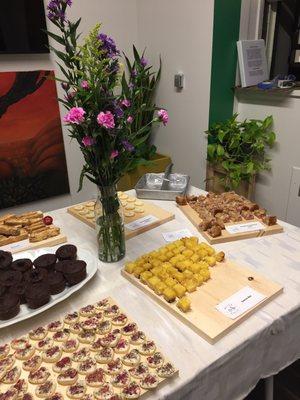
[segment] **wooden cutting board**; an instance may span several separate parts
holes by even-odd
[[[67,242],[67,237],[62,233],[54,237],[50,238],[37,242],[31,242],[30,243],[28,239],[23,240],[3,246],[0,247],[0,250],[8,251],[14,254],[23,251],[46,247],[50,247],[58,245]]]
[[[132,217],[124,216],[125,230],[125,235],[126,239],[129,239],[159,226],[174,219],[176,217],[171,213],[153,204],[154,203],[145,202],[143,206],[145,212],[141,214],[136,214]],[[75,208],[79,205],[85,206],[91,202],[85,202],[73,206],[68,208],[67,212],[86,224],[95,229],[95,224],[94,220],[83,215]],[[153,216],[157,219],[148,225],[142,227],[135,230],[131,230],[125,227],[128,224],[148,216]]]
[[[193,224],[199,231],[204,238],[211,244],[215,244],[222,243],[244,239],[253,238],[263,236],[270,235],[283,232],[283,228],[281,225],[277,224],[270,226],[266,225],[260,220],[256,218],[254,220],[248,221],[245,220],[235,223],[224,224],[227,225],[235,225],[248,222],[258,221],[265,226],[263,230],[248,232],[231,234],[224,229],[221,236],[215,238],[208,234],[207,232],[200,229],[199,225],[202,221],[202,220],[196,211],[189,205],[185,205],[181,206],[178,206],[179,208],[184,214]]]
[[[172,314],[206,340],[212,344],[216,342],[236,327],[255,312],[283,292],[283,287],[278,284],[273,282],[249,268],[241,267],[230,261],[225,261],[210,269],[211,275],[211,279],[198,288],[194,293],[187,294],[191,301],[191,311],[184,313],[177,308],[175,303],[168,303],[163,297],[158,295],[133,275],[128,273],[123,268],[121,272],[124,277]],[[225,300],[246,286],[248,286],[266,296],[261,302],[234,320],[224,315],[215,308],[218,304]]]

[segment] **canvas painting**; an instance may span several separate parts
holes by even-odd
[[[24,72],[0,72],[0,208],[6,208],[63,194],[69,193],[69,187],[65,154],[56,87],[53,71],[28,71]]]

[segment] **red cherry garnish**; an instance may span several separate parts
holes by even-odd
[[[47,225],[51,225],[53,222],[53,218],[50,216],[45,216],[43,219],[44,224]]]

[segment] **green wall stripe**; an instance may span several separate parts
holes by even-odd
[[[231,117],[233,112],[234,94],[232,88],[235,84],[236,75],[237,59],[236,41],[239,40],[240,18],[242,0],[215,0],[214,7],[214,16],[213,39],[211,75],[210,108],[209,119],[209,126],[216,122],[223,121]]]

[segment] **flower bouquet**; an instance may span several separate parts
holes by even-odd
[[[138,148],[146,142],[150,134],[150,126],[157,123],[168,124],[168,115],[166,110],[153,107],[153,118],[144,125],[134,123],[135,119],[139,117],[148,105],[136,101],[137,95],[133,81],[138,82],[145,73],[146,63],[139,57],[139,64],[135,70],[134,81],[131,76],[127,79],[120,62],[120,53],[113,39],[100,31],[101,24],[96,25],[80,45],[78,44],[80,19],[74,22],[68,20],[66,16],[66,9],[72,5],[72,0],[51,0],[48,5],[48,18],[57,27],[60,34],[48,32],[49,36],[56,41],[61,48],[50,47],[59,59],[59,66],[64,78],[60,80],[65,93],[64,98],[60,99],[68,111],[64,118],[64,122],[68,125],[70,137],[76,139],[84,156],[84,163],[79,181],[79,191],[82,187],[83,177],[87,178],[98,186],[99,193],[95,208],[96,226],[100,260],[107,262],[116,262],[125,256],[124,224],[116,189],[116,185],[119,179],[136,164],[143,161]]]

